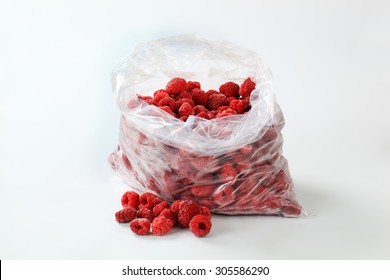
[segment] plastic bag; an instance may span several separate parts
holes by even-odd
[[[287,162],[282,155],[282,139],[281,130],[284,125],[284,120],[281,110],[275,100],[271,73],[256,53],[226,42],[207,41],[197,35],[186,35],[162,39],[137,45],[130,55],[115,68],[112,76],[113,92],[122,114],[120,123],[119,144],[118,149],[109,156],[112,165],[130,186],[143,191],[152,191],[168,201],[179,199],[192,199],[209,208],[214,213],[234,215],[239,214],[260,214],[293,217],[302,215],[302,208],[295,198],[294,187],[289,172]],[[241,84],[246,77],[250,77],[257,85],[250,97],[251,108],[247,113],[209,120],[191,115],[185,122],[173,117],[158,107],[150,105],[137,97],[139,94],[151,95],[174,77],[200,81],[204,89],[218,89],[219,85],[231,81]]]

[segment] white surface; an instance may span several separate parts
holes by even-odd
[[[0,259],[154,259],[174,258],[183,259],[257,259],[390,258],[390,181],[388,175],[390,167],[390,85],[388,76],[390,72],[389,4],[384,1],[141,1],[51,1],[2,1],[0,8]],[[196,32],[211,40],[227,40],[257,51],[273,71],[277,97],[285,114],[284,149],[301,203],[314,217],[302,219],[254,216],[248,217],[214,216],[212,233],[205,239],[196,238],[187,230],[181,230],[164,237],[134,236],[125,225],[118,225],[114,220],[114,212],[120,208],[120,195],[127,189],[109,168],[106,159],[117,143],[119,114],[111,94],[110,74],[113,68],[137,42],[188,32]]]

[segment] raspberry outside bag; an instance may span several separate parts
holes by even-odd
[[[271,74],[256,53],[226,42],[207,41],[196,35],[186,35],[162,39],[137,45],[128,57],[114,69],[112,77],[114,95],[121,112],[120,128],[118,149],[109,157],[112,165],[129,185],[142,191],[152,191],[168,201],[179,199],[192,199],[209,208],[214,213],[234,215],[239,214],[260,214],[293,217],[301,215],[302,209],[295,198],[294,187],[290,176],[286,159],[282,155],[282,139],[281,130],[284,125],[284,119],[281,111],[275,100]],[[158,89],[164,87],[173,77],[181,77],[187,80],[199,81],[204,89],[218,89],[219,85],[229,81],[241,84],[248,76],[257,84],[250,97],[251,109],[245,114],[228,116],[209,120],[190,115],[185,122],[150,104],[137,97],[141,95],[152,95]]]

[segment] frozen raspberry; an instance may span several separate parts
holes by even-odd
[[[239,149],[239,152],[244,154],[251,153],[253,149],[253,146],[249,144],[250,145],[247,145]]]
[[[200,90],[193,90],[192,93],[192,99],[196,105],[201,105],[206,106],[208,102],[208,96],[204,91],[199,89]]]
[[[166,97],[170,97],[168,93],[164,90],[161,89],[161,90],[156,91],[154,94],[154,103],[157,105],[161,99],[165,98]]]
[[[179,207],[178,218],[178,222],[184,227],[189,227],[189,224],[192,218],[196,215],[200,213],[201,209],[200,205],[199,205],[195,202],[191,200],[184,200],[180,203]]]
[[[152,222],[154,218],[154,216],[151,210],[147,208],[142,208],[137,211],[137,218],[145,218],[149,220],[151,221],[149,222]]]
[[[227,97],[227,103],[229,107],[231,105],[229,104],[233,101],[237,101],[238,99],[233,97],[229,97],[228,99]]]
[[[208,112],[208,110],[202,105],[197,105],[193,107],[194,111],[194,114],[197,115],[202,112]]]
[[[156,235],[162,236],[163,235],[167,234],[173,227],[173,222],[169,219],[164,216],[159,216],[154,219],[152,223],[152,232]]]
[[[150,96],[144,96],[138,95],[138,98],[146,102],[151,105],[155,104],[154,103],[154,98]]]
[[[171,95],[176,95],[183,91],[186,91],[187,89],[187,83],[184,79],[180,78],[174,78],[168,82],[165,90]]]
[[[245,97],[247,98],[243,98],[242,101],[243,101],[245,106],[245,110],[246,112],[250,110],[251,109],[250,98],[251,97]]]
[[[248,97],[249,97],[252,92],[255,88],[256,84],[249,78],[247,78],[243,83],[240,88],[239,91],[239,93],[243,98]]]
[[[188,98],[183,98],[176,101],[176,107],[179,108],[180,108],[182,104],[187,103],[191,105],[191,107],[194,107],[195,105],[194,101],[192,99]]]
[[[235,110],[237,113],[242,114],[245,112],[245,102],[242,100],[232,100],[229,104],[229,108]]]
[[[225,163],[222,167],[219,172],[219,178],[224,181],[232,180],[233,179],[237,176],[237,172],[233,166],[229,163]]]
[[[220,94],[218,91],[214,90],[210,89],[212,90],[208,90],[206,93],[208,97],[209,97],[214,94]]]
[[[162,98],[158,103],[159,108],[160,107],[165,106],[169,106],[173,112],[175,112],[177,108],[176,105],[176,103],[174,99],[170,97],[166,97]]]
[[[184,117],[180,117],[179,120],[186,122],[188,118],[188,116],[182,116]]]
[[[155,206],[153,208],[153,214],[155,217],[159,216],[162,211],[166,208],[169,208],[170,205],[169,204],[167,201],[163,201],[161,202]]]
[[[149,192],[147,192],[143,194],[139,197],[140,204],[139,207],[142,208],[147,208],[151,210],[153,209],[153,207],[163,201],[162,200],[162,199],[153,194]]]
[[[227,97],[233,97],[238,98],[239,96],[239,85],[233,82],[228,82],[220,86],[219,91]]]
[[[199,214],[202,215],[203,215],[207,216],[211,218],[211,213],[208,207],[202,206],[201,205],[201,210]]]
[[[228,106],[224,105],[225,106],[221,106],[216,109],[218,110],[216,111],[221,112],[229,108]]]
[[[197,185],[191,187],[191,193],[193,196],[200,197],[206,197],[211,195],[215,189],[215,185]]]
[[[217,94],[213,94],[209,96],[208,104],[207,104],[210,110],[216,110],[221,106],[222,106],[226,105],[227,101],[227,99],[225,95],[219,93]]]
[[[203,237],[209,234],[210,231],[212,226],[211,220],[209,216],[201,215],[195,215],[191,220],[189,224],[190,229],[192,233],[198,237]]]
[[[180,107],[178,111],[179,116],[182,117],[193,115],[194,115],[194,111],[192,106],[188,103],[184,102],[186,103],[183,103]]]
[[[226,187],[225,187],[221,190],[215,192],[213,196],[215,202],[219,205],[225,205],[231,203],[233,200],[234,202],[234,197],[233,188],[230,186]]]
[[[130,224],[130,229],[136,234],[141,235],[145,235],[149,233],[150,229],[150,222],[148,219],[144,218],[136,218],[138,219],[134,219]]]
[[[165,208],[160,214],[159,216],[163,216],[172,221],[174,225],[177,223],[177,215],[175,215],[171,209],[167,208]]]
[[[125,207],[130,206],[136,209],[138,208],[139,204],[139,197],[138,193],[137,193],[133,191],[127,191],[122,195],[121,202],[122,206]]]
[[[272,127],[268,129],[264,134],[262,138],[262,140],[266,140],[264,141],[268,142],[272,141],[277,138],[278,134],[278,132],[274,127],[273,129]]]
[[[197,88],[198,89],[202,88],[201,87],[200,83],[196,81],[188,81],[187,83],[187,87],[188,91],[192,91],[192,90]]]
[[[180,202],[181,204],[182,200],[177,200],[172,203],[170,208],[172,212],[176,215],[178,214],[179,210]]]
[[[191,93],[187,91],[184,91],[182,92],[178,95],[175,97],[175,101],[177,101],[184,98],[187,98],[192,100],[192,93]]]
[[[131,221],[135,219],[137,214],[137,212],[134,208],[134,207],[129,206],[115,213],[115,217],[117,222],[122,223],[126,223]]]
[[[164,111],[175,117],[177,117],[177,116],[172,110],[169,106],[160,106],[159,108]]]
[[[196,116],[201,118],[208,119],[209,121],[210,117],[210,114],[206,112],[201,112],[197,114],[196,115]]]
[[[282,215],[285,217],[296,217],[300,215],[302,210],[300,206],[296,204],[291,204],[293,205],[290,205],[282,207]]]

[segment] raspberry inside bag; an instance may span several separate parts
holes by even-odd
[[[141,191],[151,191],[168,201],[180,199],[191,199],[208,208],[214,213],[233,215],[250,214],[278,215],[288,217],[295,217],[301,215],[303,211],[295,197],[294,186],[289,173],[287,161],[282,155],[282,147],[283,141],[281,131],[284,125],[284,119],[280,108],[275,100],[271,74],[256,53],[226,42],[217,42],[207,41],[196,35],[186,35],[162,39],[137,45],[130,55],[117,66],[113,73],[113,92],[121,112],[119,140],[118,148],[109,157],[110,162],[127,184]],[[244,81],[248,76],[256,85],[249,97],[244,95]],[[192,82],[187,82],[187,90],[183,91],[180,84],[168,84],[176,76]],[[235,88],[232,84],[241,85],[240,98],[232,102]],[[250,109],[241,109],[240,105],[245,96],[250,102]],[[155,92],[166,87],[171,96]],[[189,87],[201,87],[195,81],[200,82],[203,92]],[[222,93],[227,97],[220,102]],[[198,104],[208,108],[200,110]],[[209,117],[211,112],[217,117]],[[220,91],[214,93],[210,89]]]

